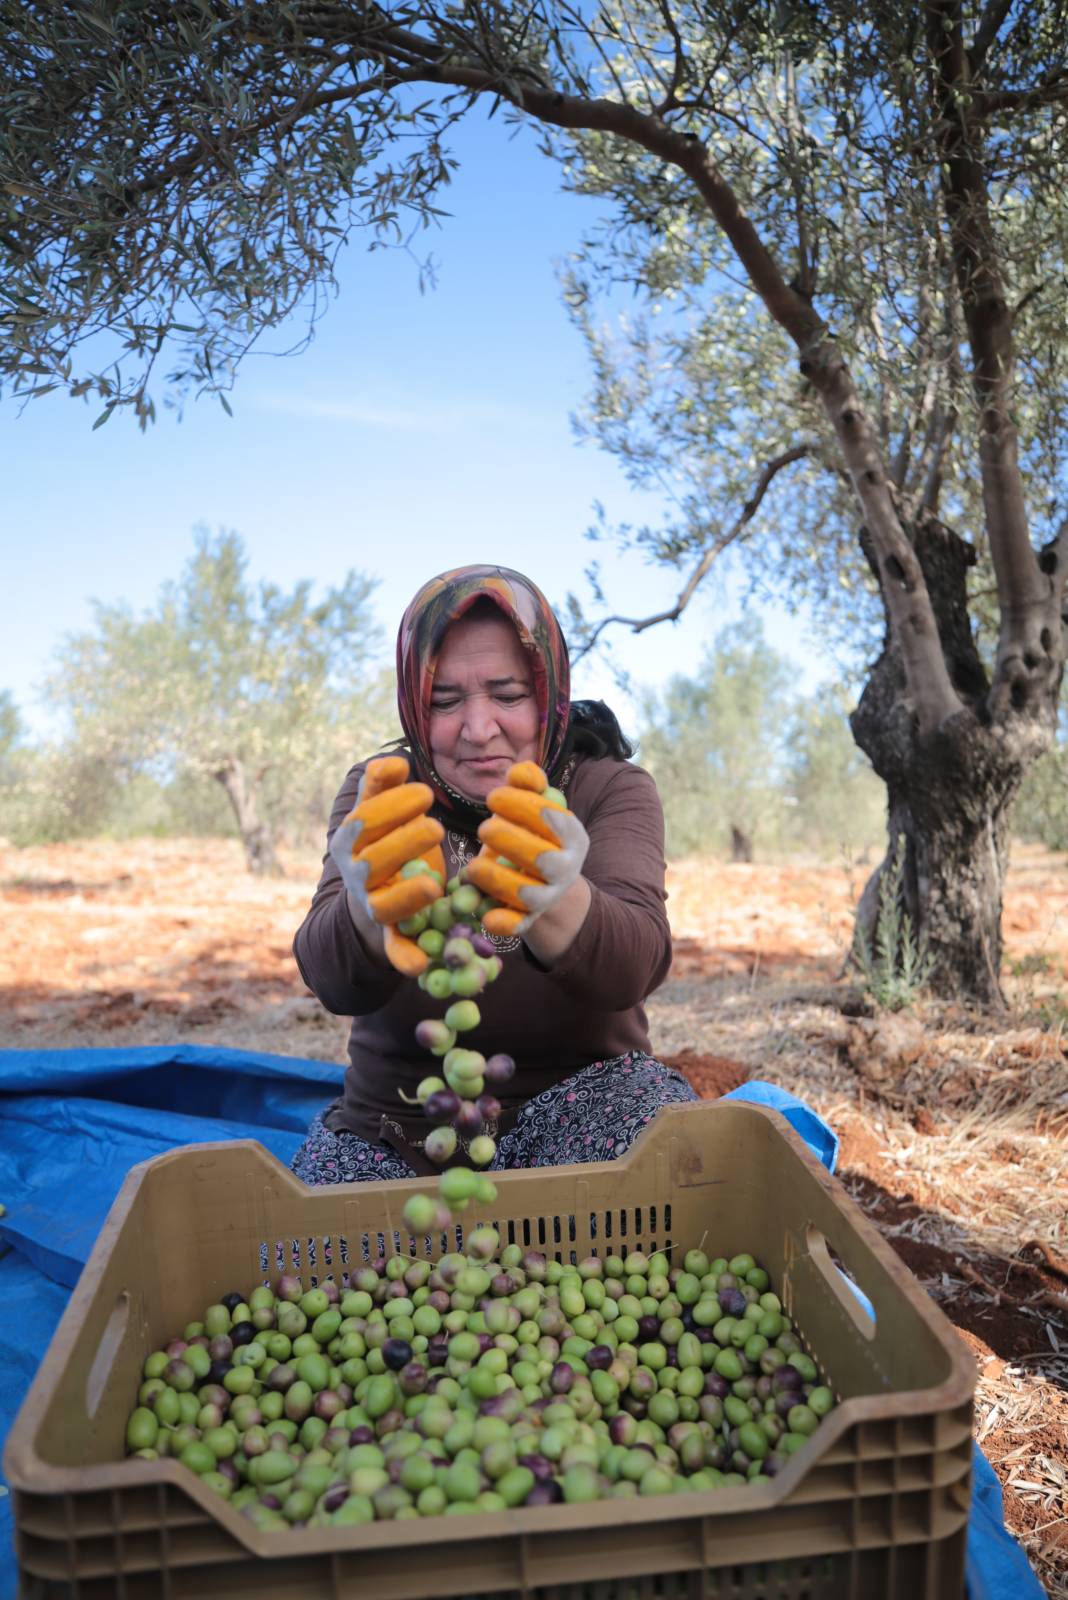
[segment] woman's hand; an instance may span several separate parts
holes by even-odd
[[[442,896],[445,870],[440,844],[445,832],[440,823],[426,815],[433,801],[432,791],[424,784],[407,782],[409,767],[405,757],[385,757],[369,762],[358,789],[356,806],[335,832],[329,846],[347,892],[349,913],[362,943],[373,956],[385,956],[399,971],[415,975],[427,966],[427,958],[414,942],[397,932],[396,925]],[[400,869],[415,857],[425,859],[440,879],[424,871],[404,878]]]
[[[486,799],[492,815],[478,828],[483,850],[466,868],[466,876],[509,909],[487,913],[484,923],[488,932],[526,934],[540,918],[549,916],[562,922],[557,936],[566,935],[569,944],[589,909],[589,891],[580,878],[590,843],[585,827],[573,813],[515,778],[529,777],[527,762],[511,769],[508,784],[492,791]],[[559,936],[548,941],[556,947]],[[565,944],[551,953],[561,954]]]

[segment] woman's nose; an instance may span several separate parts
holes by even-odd
[[[488,742],[498,731],[495,711],[489,700],[481,697],[471,697],[466,703],[463,730],[464,737],[474,744],[482,744]]]

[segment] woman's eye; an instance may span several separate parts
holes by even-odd
[[[454,700],[431,700],[431,711],[447,711],[455,709],[459,701]]]
[[[526,693],[522,693],[514,695],[504,695],[496,697],[500,703],[508,706],[517,705],[527,698]]]

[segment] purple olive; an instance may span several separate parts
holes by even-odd
[[[250,1321],[236,1324],[232,1326],[229,1337],[235,1347],[246,1345],[252,1342],[255,1338],[257,1331],[254,1325]]]
[[[276,1289],[277,1298],[288,1302],[295,1303],[302,1297],[303,1289],[300,1278],[292,1274],[285,1274],[279,1279]],[[227,1306],[228,1310],[233,1308]]]
[[[172,1360],[176,1360],[180,1358],[188,1347],[188,1341],[179,1338],[170,1341],[164,1348],[165,1352]]]
[[[739,1290],[731,1288],[724,1289],[720,1288],[717,1294],[719,1305],[725,1314],[734,1317],[740,1317],[744,1314],[747,1303],[744,1297]]]
[[[409,1342],[402,1338],[389,1338],[382,1347],[382,1356],[386,1365],[390,1370],[398,1372],[412,1360],[413,1351]]]
[[[776,1451],[772,1451],[764,1460],[762,1469],[764,1474],[774,1478],[786,1465],[788,1458]]]
[[[516,1065],[514,1059],[506,1054],[497,1053],[487,1058],[483,1071],[485,1082],[496,1085],[500,1085],[510,1080],[515,1073]]]
[[[373,1428],[366,1424],[361,1424],[352,1429],[349,1435],[349,1445],[372,1444],[375,1440],[375,1433]]]
[[[325,1422],[331,1422],[346,1408],[340,1396],[336,1392],[329,1389],[325,1389],[317,1393],[313,1402],[313,1414]]]
[[[412,1360],[403,1367],[399,1374],[399,1380],[402,1391],[407,1397],[421,1393],[426,1389],[429,1375],[426,1366],[417,1360]]]
[[[494,1337],[488,1333],[481,1333],[477,1335],[479,1340],[480,1348],[480,1355],[484,1354],[494,1348]]]
[[[704,1387],[704,1393],[715,1396],[720,1399],[725,1399],[731,1391],[729,1382],[714,1371],[710,1371],[705,1374]]]
[[[559,1503],[563,1497],[562,1489],[555,1479],[550,1479],[545,1481],[536,1481],[523,1502],[525,1506],[539,1506]]]
[[[494,1095],[484,1094],[478,1097],[475,1103],[483,1119],[488,1122],[495,1122],[500,1118],[502,1111],[501,1102]]]
[[[614,1358],[614,1354],[611,1348],[605,1345],[597,1345],[586,1352],[584,1359],[588,1368],[592,1370],[606,1370],[611,1364]]]
[[[609,1437],[614,1445],[632,1446],[635,1441],[637,1425],[637,1420],[627,1412],[621,1410],[609,1421]]]
[[[323,1510],[329,1513],[333,1513],[348,1499],[350,1492],[349,1485],[345,1483],[331,1485],[324,1493],[321,1502]]]
[[[547,1270],[547,1258],[543,1253],[535,1250],[529,1250],[524,1253],[522,1260],[522,1266],[529,1280],[535,1282],[545,1282]]]
[[[659,1334],[659,1318],[653,1314],[646,1314],[638,1319],[639,1333],[643,1341],[647,1341],[657,1339]]]
[[[284,1393],[296,1380],[296,1374],[295,1367],[288,1363],[280,1363],[272,1368],[266,1379],[266,1386],[269,1390],[273,1390]]]
[[[491,1281],[490,1289],[492,1297],[501,1298],[510,1295],[517,1287],[514,1279],[506,1272],[502,1272],[495,1275]]]
[[[452,1127],[461,1135],[467,1137],[474,1137],[480,1133],[483,1125],[483,1115],[475,1101],[462,1100],[459,1104],[457,1111],[452,1120]]]
[[[541,1454],[534,1453],[525,1455],[519,1458],[518,1464],[526,1467],[531,1471],[538,1482],[549,1482],[553,1477],[555,1469],[553,1463]]]
[[[567,1362],[561,1361],[554,1366],[549,1378],[550,1386],[554,1394],[565,1395],[571,1390],[575,1377],[574,1369]]]
[[[492,940],[484,934],[473,934],[470,939],[476,955],[486,958],[495,954],[495,949]]]
[[[443,1367],[448,1359],[448,1351],[447,1346],[444,1342],[430,1343],[425,1354],[426,1365],[431,1368]]]
[[[208,1374],[208,1381],[212,1384],[222,1385],[226,1375],[231,1369],[232,1363],[226,1360],[212,1361]]]
[[[460,1108],[460,1096],[451,1090],[436,1090],[431,1094],[427,1094],[422,1108],[431,1122],[450,1122]]]
[[[803,1381],[800,1374],[795,1367],[786,1364],[778,1367],[772,1376],[772,1388],[775,1393],[798,1390],[802,1387]]]

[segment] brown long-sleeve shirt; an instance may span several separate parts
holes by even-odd
[[[561,783],[570,807],[586,828],[591,841],[583,872],[593,891],[588,915],[571,946],[551,969],[539,964],[517,937],[495,940],[504,968],[478,999],[482,1022],[463,1042],[487,1056],[502,1051],[516,1058],[517,1074],[498,1094],[505,1109],[498,1132],[510,1126],[521,1104],[595,1061],[650,1047],[643,1000],[664,981],[671,959],[671,939],[666,910],[663,814],[655,785],[648,773],[629,762],[574,756]],[[446,1006],[423,992],[416,982],[371,962],[355,934],[338,868],[329,854],[309,911],[294,940],[294,953],[303,979],[330,1012],[353,1017],[343,1098],[326,1113],[327,1126],[391,1144],[415,1170],[434,1170],[419,1148],[429,1126],[421,1113],[400,1100],[398,1089],[412,1095],[418,1082],[441,1065],[415,1042],[414,1029],[421,1019],[441,1016]],[[450,877],[480,849],[477,838],[450,827],[448,813],[435,811],[447,830],[442,846]],[[334,804],[328,838],[352,808],[366,762],[352,767]]]

